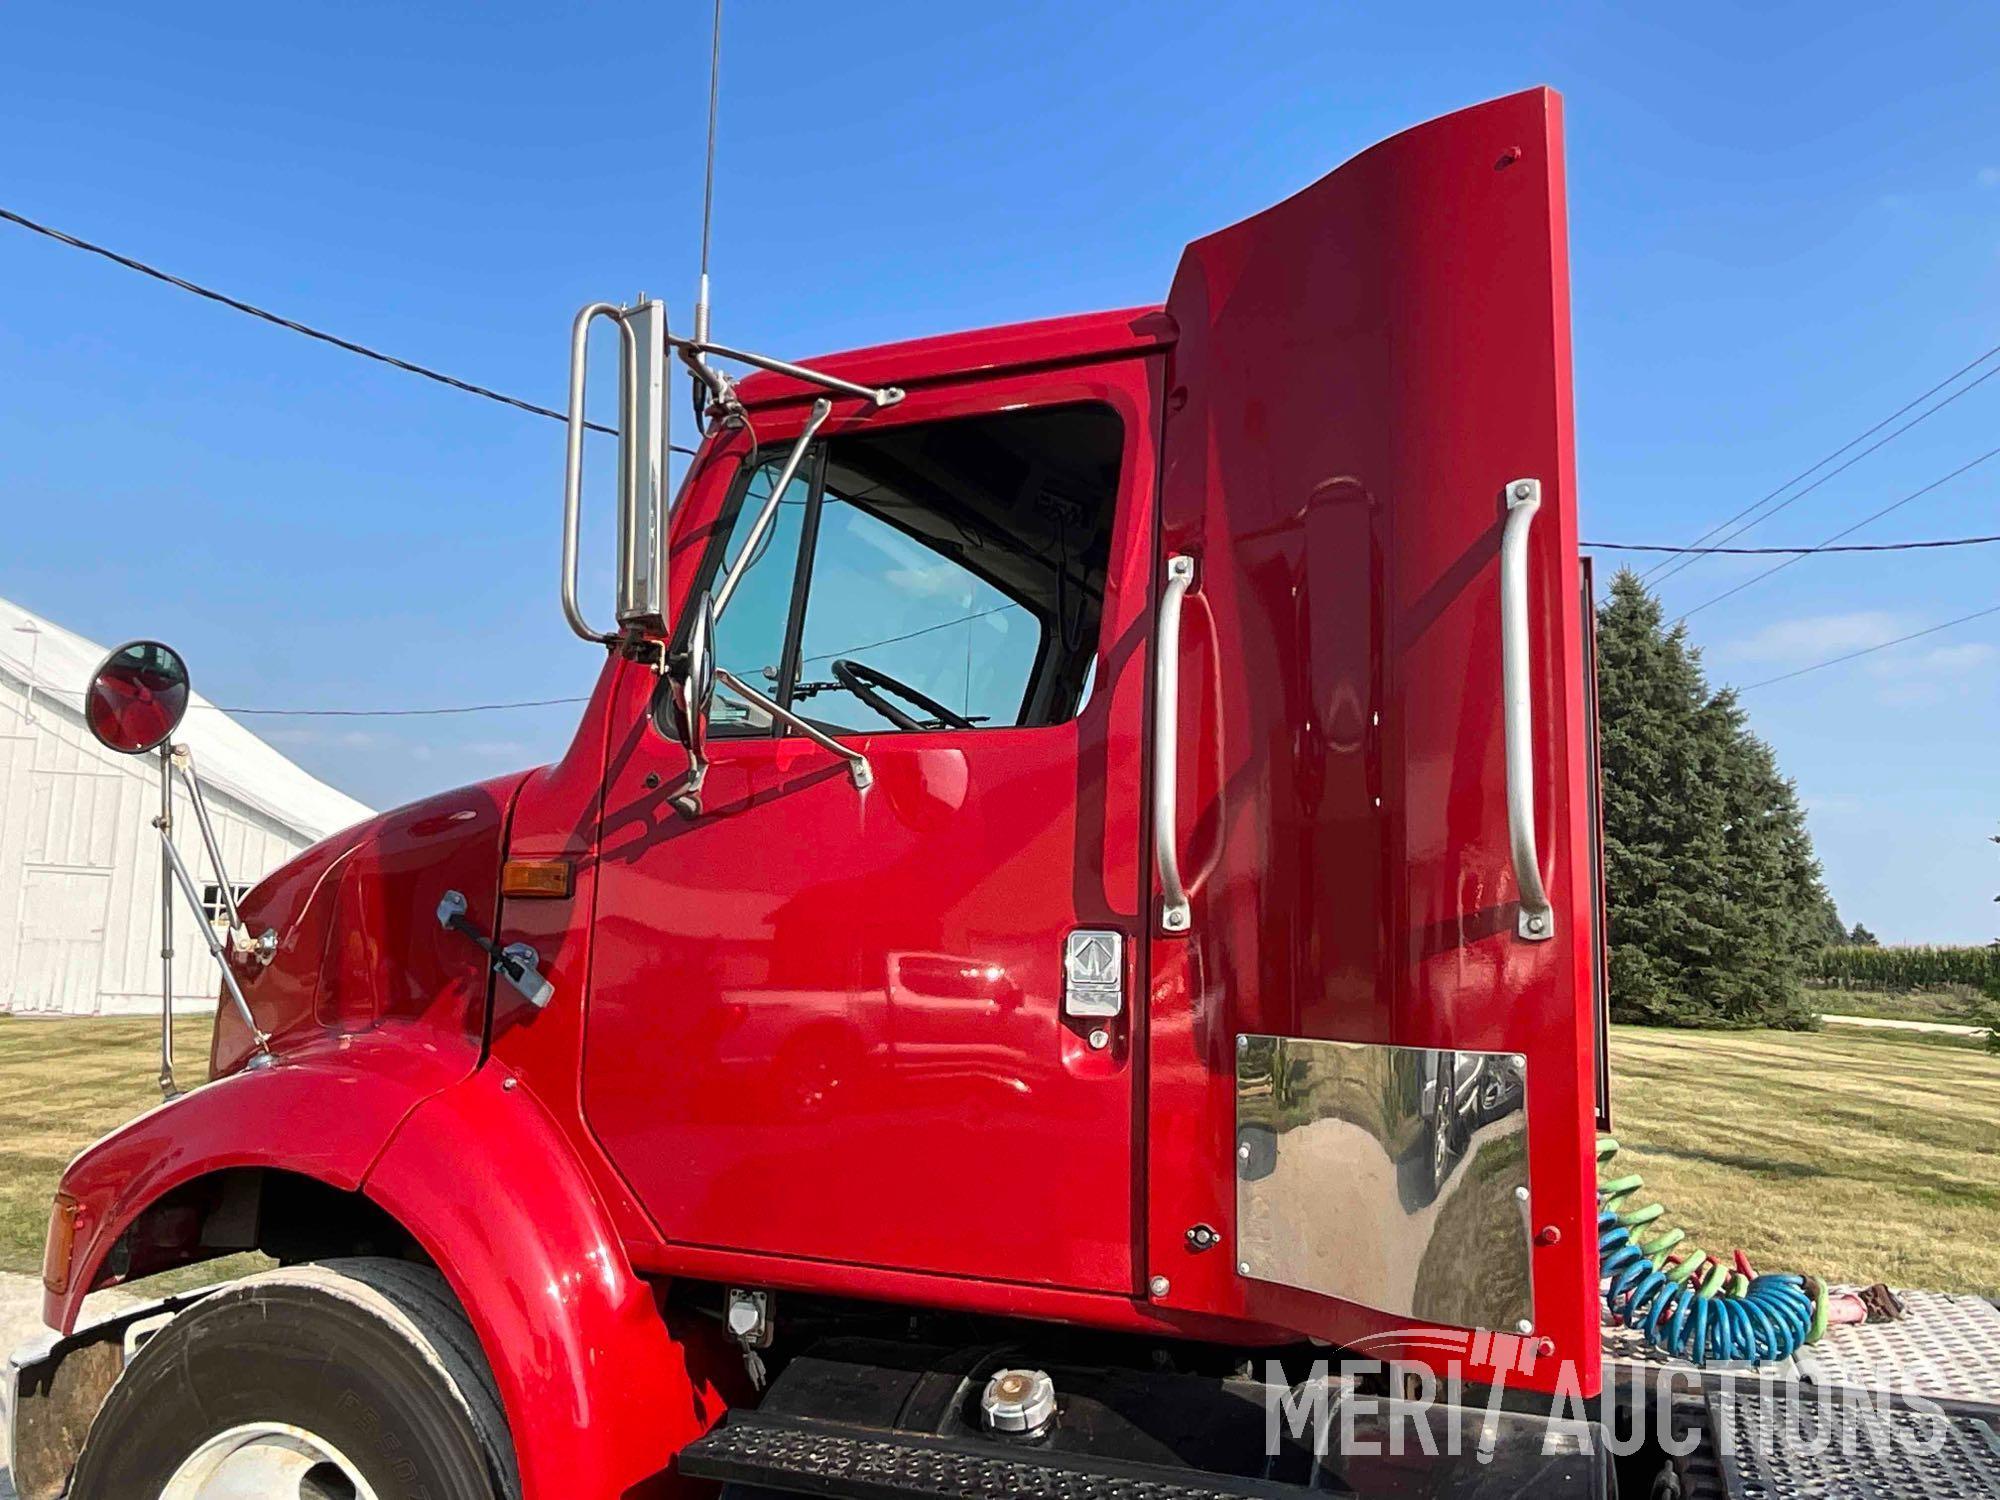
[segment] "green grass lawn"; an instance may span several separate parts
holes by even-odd
[[[1617,1163],[1646,1177],[1647,1201],[1663,1201],[1694,1243],[1719,1251],[1743,1247],[1759,1269],[1794,1269],[1834,1279],[1950,1291],[2000,1293],[2000,1059],[1959,1038],[1831,1028],[1821,1033],[1669,1031],[1612,1027],[1614,1128],[1623,1147]]]
[[[51,1194],[66,1163],[93,1140],[160,1101],[158,1085],[158,1019],[29,1021],[0,1018],[0,1270],[39,1273]],[[183,1088],[206,1079],[211,1018],[204,1016],[180,1020],[176,1027],[176,1069]]]
[[[1883,1032],[1689,1032],[1613,1027],[1614,1116],[1624,1169],[1640,1171],[1694,1242],[1720,1251],[1741,1244],[1761,1267],[1940,1290],[2000,1292],[2000,1059],[1956,1039]],[[0,1271],[38,1271],[50,1192],[63,1166],[83,1145],[156,1102],[157,1023],[145,1020],[34,1022],[0,1019]],[[208,1022],[205,1018],[181,1023],[178,1048],[184,1085],[204,1076]]]

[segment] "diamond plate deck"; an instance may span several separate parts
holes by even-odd
[[[1753,1500],[2000,1500],[2000,1413],[1973,1409],[1914,1411],[1884,1396],[1821,1387],[1821,1398],[1800,1400],[1778,1387],[1724,1382],[1709,1397],[1710,1435],[1728,1495]]]
[[[1792,1374],[1813,1384],[1899,1392],[2000,1406],[2000,1309],[1981,1297],[1911,1291],[1898,1293],[1908,1313],[1896,1322],[1832,1328],[1820,1344],[1806,1348],[1795,1360],[1763,1367],[1760,1373],[1779,1379]],[[1694,1366],[1649,1349],[1633,1331],[1620,1326],[1604,1330],[1604,1354],[1613,1363],[1692,1370]]]

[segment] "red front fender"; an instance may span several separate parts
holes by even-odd
[[[526,1500],[613,1500],[677,1489],[662,1473],[680,1449],[718,1421],[743,1366],[714,1328],[670,1329],[649,1286],[635,1275],[611,1222],[568,1143],[531,1091],[498,1064],[492,1063],[413,1112],[367,1177],[363,1191],[411,1232],[444,1273],[473,1323],[496,1378],[512,1431]]]
[[[308,1176],[344,1191],[355,1191],[396,1129],[417,1105],[464,1076],[477,1059],[471,1047],[414,1046],[401,1028],[386,1027],[368,1034],[326,1037],[287,1054],[280,1066],[230,1076],[159,1106],[87,1147],[65,1170],[60,1190],[78,1204],[73,1246],[60,1290],[45,1287],[44,1320],[66,1334],[72,1330],[82,1300],[104,1274],[106,1256],[143,1209],[195,1178],[232,1168],[272,1168]]]
[[[80,1205],[77,1237],[64,1290],[45,1292],[45,1321],[68,1333],[111,1248],[146,1208],[185,1183],[231,1168],[273,1168],[363,1195],[397,1221],[439,1267],[467,1311],[498,1383],[513,1437],[526,1500],[626,1500],[673,1493],[679,1486],[664,1472],[680,1448],[713,1425],[743,1381],[741,1360],[716,1328],[671,1328],[648,1285],[635,1276],[618,1236],[571,1148],[532,1093],[495,1062],[470,1072],[466,1053],[419,1048],[389,1028],[292,1053],[276,1068],[235,1075],[154,1109],[83,1152],[65,1173],[62,1190]]]

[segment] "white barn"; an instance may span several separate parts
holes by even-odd
[[[81,710],[83,689],[108,650],[0,598],[0,1014],[77,1015],[157,1012],[160,986],[160,853],[152,821],[158,810],[158,756],[123,756],[100,746],[85,726]],[[369,808],[308,774],[196,693],[175,742],[190,745],[230,876],[244,890],[304,847],[369,815]],[[176,894],[176,1009],[213,1007],[220,980],[190,911]],[[174,810],[176,841],[208,903],[215,908],[221,895],[183,791]]]

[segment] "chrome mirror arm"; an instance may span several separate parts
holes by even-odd
[[[196,772],[191,751],[184,745],[175,745],[172,752],[175,768],[185,784],[210,863],[218,879],[221,898],[228,920],[229,947],[238,957],[253,958],[261,965],[266,965],[275,957],[277,934],[271,929],[256,939],[251,936],[241,916],[233,882],[225,866],[219,842],[213,828],[202,783]]]
[[[794,729],[817,745],[847,762],[850,776],[857,790],[864,790],[873,784],[872,766],[861,752],[839,742],[807,721],[746,684],[729,672],[718,667],[714,670],[717,681],[746,703],[767,713]]]
[[[164,805],[161,817],[156,819],[166,870],[183,895],[196,920],[196,926],[222,973],[225,989],[255,1048],[246,1068],[268,1067],[276,1061],[270,1050],[268,1034],[257,1024],[229,961],[229,957],[210,924],[194,879],[173,841],[171,823],[171,787],[176,774],[186,783],[211,864],[220,885],[231,921],[232,945],[241,925],[227,871],[223,865],[199,783],[193,771],[191,754],[185,746],[162,747],[162,792]],[[163,1047],[163,1091],[173,1088],[171,1068],[171,974],[163,1016],[167,1034]]]
[[[704,337],[684,338],[668,335],[668,344],[682,352],[684,362],[719,400],[728,400],[734,386],[727,377],[706,365],[706,357],[712,355],[799,380],[838,394],[869,401],[878,409],[895,405],[904,399],[906,393],[899,387],[871,387],[785,361],[711,342]]]
[[[775,517],[783,496],[792,481],[813,438],[831,412],[831,402],[820,397],[814,403],[810,413],[748,534],[715,595],[714,612],[718,618],[722,615]]]

